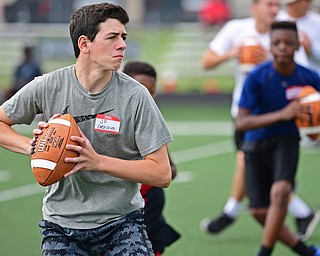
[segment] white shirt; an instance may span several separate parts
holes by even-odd
[[[305,34],[310,40],[312,45],[311,54],[307,57],[309,57],[310,66],[315,69],[319,74],[320,72],[320,14],[317,13],[313,11],[308,11],[305,16],[298,18],[294,18],[289,16],[286,10],[280,10],[276,18],[278,20],[284,20],[295,21],[297,25],[298,30],[303,32],[301,33]]]
[[[255,20],[251,17],[247,18],[241,19],[234,19],[227,22],[217,34],[214,38],[209,44],[209,49],[216,53],[218,55],[222,55],[228,51],[234,48],[239,46],[246,37],[255,37],[258,41],[265,49],[270,50],[270,32],[264,33],[258,33],[255,27]],[[241,71],[239,63],[237,59],[235,59],[236,64],[235,77],[235,87],[233,91],[233,96],[231,110],[231,114],[234,119],[237,115],[238,109],[238,102],[240,98],[243,86],[244,81],[246,74]],[[308,66],[308,61],[307,56],[303,48],[301,46],[299,50],[295,53],[295,58],[298,63],[302,65]],[[270,60],[272,57],[270,53]]]

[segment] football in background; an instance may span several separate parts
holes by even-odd
[[[32,145],[31,162],[32,171],[39,184],[43,186],[47,186],[59,181],[64,177],[64,174],[71,170],[75,165],[75,163],[67,163],[63,160],[67,157],[77,157],[78,153],[74,151],[70,151],[65,148],[67,144],[77,145],[77,143],[71,140],[71,136],[80,136],[79,129],[73,117],[69,113],[48,121],[49,126],[43,129],[43,133],[36,137]]]
[[[244,38],[240,45],[240,54],[239,59],[240,69],[243,73],[247,73],[253,69],[257,64],[259,64],[261,57],[260,57],[262,49],[262,47],[256,37],[248,37]]]
[[[308,85],[303,87],[302,88],[297,97],[297,98],[302,105],[305,111],[307,111],[309,115],[309,120],[306,120],[298,117],[294,120],[301,133],[306,134],[310,139],[315,140],[319,138],[320,132],[320,93],[313,87]]]

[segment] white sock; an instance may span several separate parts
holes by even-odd
[[[296,218],[303,218],[307,217],[312,213],[312,209],[300,198],[296,195],[295,194],[291,196],[291,200],[289,202],[288,209],[289,213],[295,217]]]
[[[223,212],[228,215],[228,216],[232,218],[236,218],[239,214],[242,207],[242,203],[238,201],[231,197],[230,197],[224,207]]]

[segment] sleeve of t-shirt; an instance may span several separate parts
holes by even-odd
[[[315,62],[319,62],[320,60],[320,34],[318,33],[316,33],[312,36],[314,37],[309,38],[312,40],[311,46],[312,44],[311,56],[310,56]],[[312,11],[309,11],[309,15],[311,15],[313,23],[311,26],[319,26],[320,22],[320,17],[319,13],[316,13]]]
[[[143,89],[136,97],[139,97],[138,104],[138,109],[136,113],[135,129],[135,133],[136,143],[140,153],[143,157],[157,150],[167,143],[172,142],[173,138],[165,121],[161,113],[153,99],[150,95],[148,91]]]
[[[320,91],[320,77],[319,73],[314,70],[314,69],[307,68],[303,70],[302,71],[303,82],[306,86],[307,85],[314,87],[317,91]],[[305,68],[304,66],[303,68]]]
[[[43,82],[43,76],[36,78],[23,87],[14,95],[10,99],[3,103],[3,107],[5,112],[9,118],[16,124],[29,124],[33,121],[36,114],[41,113],[40,106],[38,103],[40,101],[38,100]]]
[[[219,55],[221,55],[223,54],[232,48],[232,43],[234,32],[235,25],[235,21],[232,20],[232,21],[227,22],[216,35],[213,40],[209,43],[209,49]]]
[[[258,99],[259,95],[258,92],[258,88],[257,86],[258,82],[255,76],[254,77],[254,73],[250,72],[252,73],[249,73],[244,82],[244,84],[243,88],[239,102],[239,107],[252,110],[257,104],[259,100]]]
[[[316,71],[315,73],[315,81],[314,86],[319,92],[320,90],[320,77],[318,73]]]

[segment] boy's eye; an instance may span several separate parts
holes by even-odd
[[[289,41],[285,43],[289,46],[294,46],[295,44],[295,42],[291,41]]]
[[[295,42],[291,41],[284,41],[284,43],[283,41],[284,45],[289,46],[294,46],[295,44]],[[273,46],[277,46],[282,42],[278,41],[273,41],[272,44]]]

